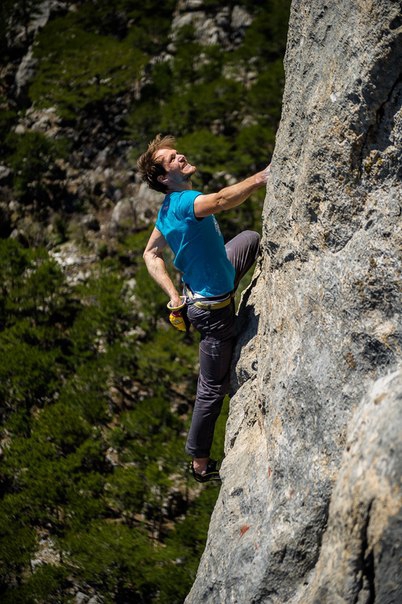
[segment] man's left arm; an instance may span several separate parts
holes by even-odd
[[[148,271],[150,275],[161,288],[170,297],[170,305],[173,307],[179,307],[182,303],[181,298],[167,271],[163,255],[163,251],[167,244],[167,243],[161,232],[155,227],[151,235],[143,254],[143,257]]]
[[[270,164],[265,169],[242,181],[224,188],[216,193],[205,194],[197,196],[194,202],[194,213],[197,218],[201,218],[227,210],[233,209],[241,204],[257,189],[266,185],[270,172]]]

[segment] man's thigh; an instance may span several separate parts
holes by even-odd
[[[232,339],[236,333],[236,318],[233,300],[229,305],[221,309],[213,310],[209,311],[201,309],[190,303],[188,309],[188,317],[194,328],[200,332],[202,339],[208,338],[212,341],[223,341]]]
[[[206,338],[200,341],[199,354],[201,384],[205,388],[212,389],[213,393],[219,396],[223,396],[228,392],[230,370],[234,341],[233,339],[221,341],[210,338]]]
[[[258,254],[260,237],[258,233],[253,231],[244,231],[225,244],[225,246],[227,255],[235,269],[236,273],[235,280],[235,289],[236,289],[241,279],[251,267],[255,261]]]

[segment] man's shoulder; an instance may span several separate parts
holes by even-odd
[[[202,195],[202,192],[195,190],[191,189],[187,189],[183,191],[175,191],[168,193],[166,197],[168,197],[173,200],[183,200],[187,201],[190,200],[194,200],[197,196]]]
[[[180,216],[185,217],[189,216],[192,217],[194,216],[194,201],[201,193],[192,189],[183,191],[173,192],[169,194],[169,202],[174,209]]]

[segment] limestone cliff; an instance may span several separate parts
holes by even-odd
[[[222,488],[211,522],[207,545],[187,604],[314,603],[396,603],[402,601],[402,581],[400,571],[402,532],[402,414],[400,270],[401,266],[400,207],[402,196],[402,4],[393,0],[343,0],[323,4],[320,0],[293,0],[286,58],[286,82],[282,114],[267,192],[260,262],[240,310],[241,329],[228,424]]]

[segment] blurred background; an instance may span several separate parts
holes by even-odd
[[[64,2],[60,0],[2,0],[0,7],[0,579],[0,601],[5,604],[56,603],[182,603],[193,582],[206,539],[209,519],[220,488],[196,483],[189,477],[184,445],[197,380],[197,334],[182,335],[168,325],[165,296],[147,275],[141,256],[163,196],[147,189],[136,176],[135,161],[158,132],[175,135],[178,148],[199,168],[193,187],[210,192],[247,176],[270,163],[280,116],[284,76],[283,65],[290,0],[219,2],[212,0],[132,0]],[[260,229],[264,191],[259,191],[237,210],[218,217],[226,241],[245,228]],[[221,457],[228,400],[218,425],[214,456]]]

